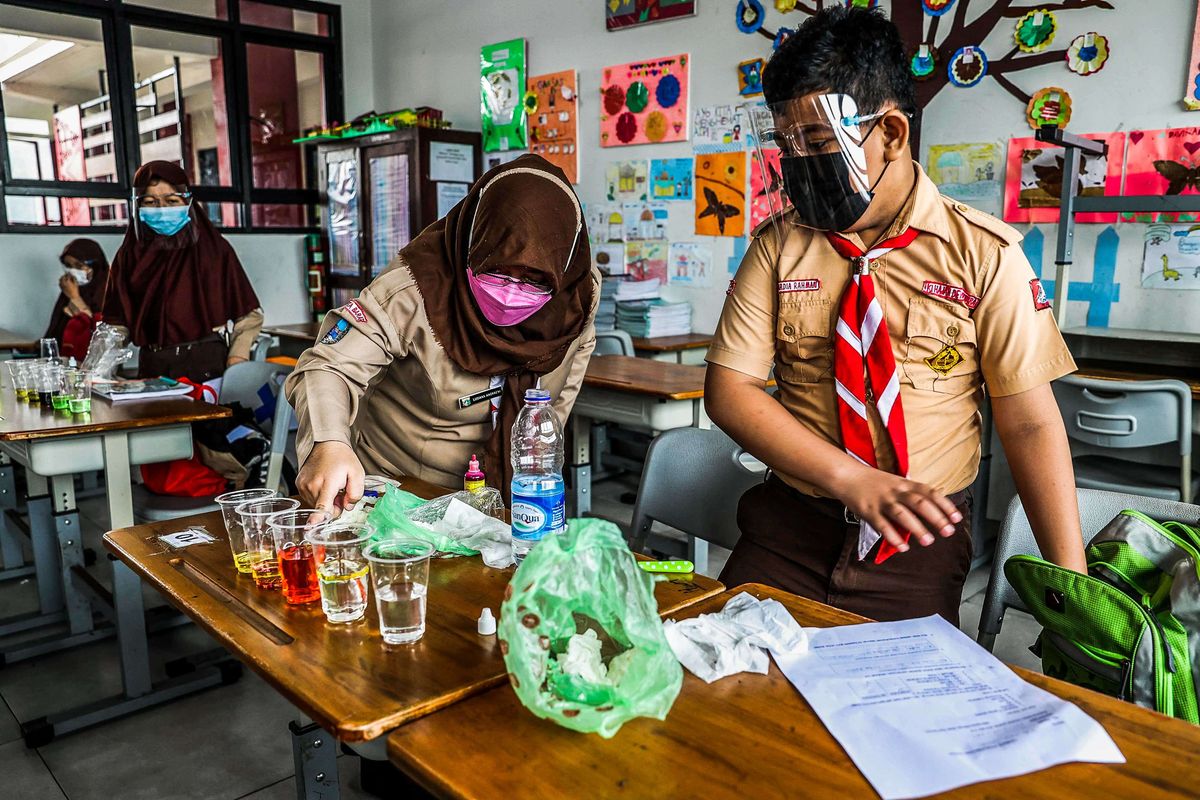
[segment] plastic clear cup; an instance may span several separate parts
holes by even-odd
[[[408,644],[416,642],[423,636],[425,628],[429,563],[434,549],[429,543],[414,539],[391,539],[370,544],[364,552],[369,564],[372,589],[375,598],[382,638],[386,644]]]
[[[384,476],[374,475],[366,475],[364,478],[364,491],[363,496],[366,501],[366,505],[372,507],[380,500],[385,493],[393,488],[399,488],[400,482]]]
[[[305,539],[308,535],[325,527],[332,519],[332,513],[321,509],[297,508],[270,515],[267,522],[273,536],[281,575],[281,587],[286,603],[293,605],[302,605],[320,600],[320,594],[312,545]]]
[[[52,395],[52,404],[55,411],[70,413],[70,398],[73,384],[79,369],[63,368],[58,371]]]
[[[273,514],[298,508],[300,504],[299,500],[277,497],[246,502],[236,507],[236,512],[241,520],[247,547],[247,562],[257,587],[264,590],[278,590],[282,581],[273,536],[266,520]]]
[[[44,338],[39,340],[40,358],[57,362],[60,357],[58,340],[54,338]]]
[[[29,385],[29,362],[26,360],[19,360],[16,359],[6,362],[7,370],[10,378],[10,382],[18,401],[26,401],[27,397],[26,393]]]
[[[247,489],[228,492],[217,496],[215,500],[220,506],[231,551],[237,571],[247,575],[251,574],[248,556],[248,548],[241,517],[237,512],[237,507],[244,503],[276,497],[279,494],[271,489]]]
[[[73,415],[86,415],[91,413],[92,373],[84,370],[75,370],[72,375],[70,382],[68,408]]]
[[[369,564],[364,552],[375,530],[370,525],[362,524],[342,525],[335,523],[309,533],[306,540],[312,545],[323,611],[330,623],[349,623],[361,619],[366,612],[369,575]]]

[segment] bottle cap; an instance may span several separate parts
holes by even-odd
[[[546,390],[538,388],[530,388],[525,391],[524,398],[526,402],[534,402],[538,403],[545,402],[549,402],[551,398],[550,392]]]
[[[488,607],[484,607],[477,622],[477,632],[481,635],[494,635],[497,629],[496,622],[491,609]]]

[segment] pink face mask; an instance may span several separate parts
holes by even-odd
[[[499,327],[506,327],[520,324],[542,308],[552,297],[551,293],[505,276],[488,273],[477,275],[468,267],[467,274],[469,288],[480,310],[489,322]]]

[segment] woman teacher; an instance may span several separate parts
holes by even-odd
[[[302,355],[285,388],[299,418],[298,454],[303,464],[297,484],[306,501],[322,507],[346,507],[360,499],[365,468],[373,473],[413,476],[445,487],[458,484],[471,453],[482,453],[489,483],[508,495],[510,434],[526,390],[538,384],[551,392],[559,418],[565,421],[577,395],[595,342],[594,318],[599,297],[599,275],[590,266],[588,238],[580,203],[562,171],[537,156],[528,155],[487,172],[456,207],[416,237],[358,297],[326,316],[319,341]]]

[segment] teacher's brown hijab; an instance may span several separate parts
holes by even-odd
[[[122,244],[113,260],[103,307],[104,322],[127,327],[135,345],[174,345],[201,340],[230,320],[238,320],[261,305],[231,245],[218,232],[200,206],[192,204],[189,224],[173,236],[158,235],[136,218],[131,221]],[[187,175],[178,165],[160,160],[143,164],[134,175],[134,188],[141,195],[156,179],[168,183],[181,192],[187,191]]]
[[[535,386],[539,376],[555,370],[587,326],[593,298],[588,237],[580,204],[563,172],[539,156],[527,155],[488,171],[444,218],[425,229],[401,253],[420,290],[426,314],[437,340],[453,362],[471,374],[505,377],[497,421],[484,451],[488,482],[508,498],[512,474],[510,455],[512,425],[524,402],[524,391]],[[553,298],[527,320],[511,327],[495,327],[482,315],[468,287],[467,269],[478,275],[503,269],[510,275],[549,288]]]

